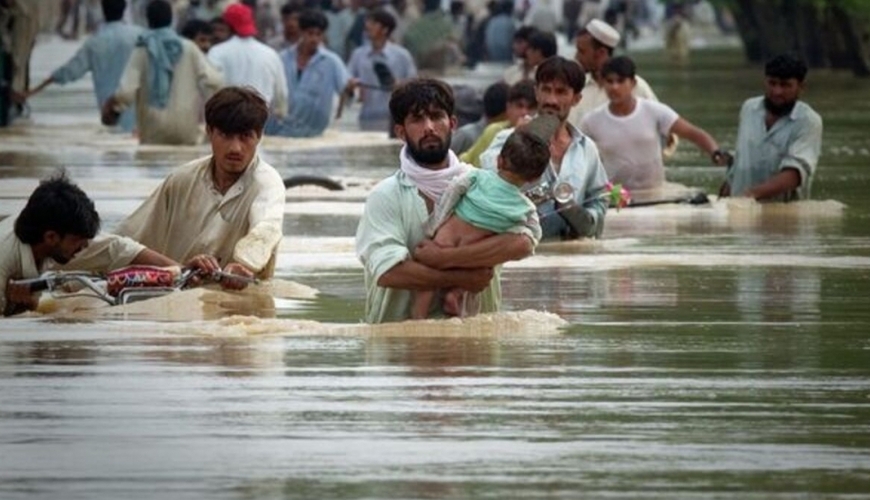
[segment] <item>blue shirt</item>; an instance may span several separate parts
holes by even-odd
[[[513,59],[513,51],[512,47],[515,28],[514,21],[509,15],[501,14],[491,18],[486,25],[484,34],[486,50],[490,61],[511,62]]]
[[[349,77],[342,60],[330,50],[320,47],[308,62],[306,67],[300,71],[297,65],[297,45],[284,50],[280,54],[288,85],[289,109],[286,117],[282,119],[270,118],[266,128],[266,134],[290,137],[311,137],[321,135],[328,125],[332,114],[333,96],[339,93],[346,87]]]
[[[364,45],[354,50],[348,64],[348,69],[351,75],[359,80],[361,84],[369,86],[381,86],[374,70],[374,63],[379,61],[385,63],[392,73],[395,81],[412,78],[417,75],[417,68],[409,51],[403,47],[388,41],[380,51],[376,51],[369,45]],[[390,120],[389,101],[391,94],[391,89],[380,90],[371,88],[361,87],[360,91],[363,101],[359,116],[361,130],[369,130],[388,131]]]
[[[804,102],[798,101],[789,115],[778,119],[768,131],[765,121],[766,111],[764,105],[764,98],[760,96],[746,100],[741,108],[734,166],[727,172],[732,194],[737,196],[756,185],[763,183],[784,169],[794,168],[800,175],[800,185],[795,191],[779,196],[775,201],[787,201],[810,198],[811,183],[820,154],[822,133],[822,119],[813,109]]]
[[[95,35],[86,40],[73,58],[52,73],[52,77],[55,82],[62,85],[77,80],[90,71],[92,76],[97,105],[101,107],[104,102],[115,93],[125,68],[139,36],[145,31],[141,28],[118,21],[103,24]],[[134,107],[129,107],[120,115],[119,128],[127,132],[132,131],[136,122]]]

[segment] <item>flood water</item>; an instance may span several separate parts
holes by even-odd
[[[266,140],[262,152],[284,176],[315,173],[343,180],[351,189],[334,193],[311,187],[288,190],[286,223],[276,277],[319,290],[313,299],[289,292],[269,305],[259,318],[234,316],[251,312],[220,297],[219,319],[176,322],[135,320],[135,316],[61,318],[55,315],[0,320],[0,498],[209,498],[868,498],[870,485],[870,202],[866,197],[870,160],[870,83],[844,75],[811,70],[806,99],[825,119],[825,138],[813,202],[777,207],[736,200],[699,207],[672,205],[610,211],[603,241],[542,244],[534,257],[504,267],[505,314],[492,318],[366,328],[359,324],[364,304],[362,271],[353,253],[353,235],[367,187],[395,169],[398,146],[380,137],[350,133],[354,122],[344,122],[319,141]],[[93,196],[109,229],[134,208],[174,165],[207,153],[207,148],[138,147],[134,140],[101,132],[88,81],[50,89],[32,101],[31,124],[0,131],[0,217],[15,216],[38,180],[62,166]],[[732,147],[739,104],[761,90],[761,70],[744,66],[738,52],[695,52],[690,70],[674,70],[655,53],[637,55],[640,71],[666,103]],[[685,143],[667,171],[670,180],[714,192],[723,174]],[[36,82],[75,51],[71,42],[43,41],[33,64]],[[482,81],[486,70],[463,79]]]

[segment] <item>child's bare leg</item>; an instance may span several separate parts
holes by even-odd
[[[487,230],[478,228],[453,215],[438,229],[432,241],[442,247],[455,247],[473,243],[494,234]],[[442,305],[444,312],[449,316],[475,315],[476,311],[470,312],[464,311],[465,296],[467,292],[459,288],[451,288],[445,292]],[[428,317],[429,308],[435,292],[417,292],[414,298],[414,303],[412,307],[412,319],[422,319]],[[421,303],[424,293],[426,294],[425,304]]]
[[[452,288],[447,290],[443,299],[443,309],[446,315],[451,316],[463,316],[463,306],[465,291],[459,288]]]
[[[480,313],[480,298],[479,294],[471,293],[458,288],[454,288],[446,291],[443,301],[443,310],[448,316],[463,317],[461,318],[474,316]]]
[[[418,291],[414,293],[412,306],[411,307],[411,319],[427,319],[431,304],[435,296],[435,291]]]

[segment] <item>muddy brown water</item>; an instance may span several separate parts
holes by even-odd
[[[0,322],[0,498],[613,498],[866,498],[870,489],[870,203],[868,83],[842,74],[811,72],[806,98],[825,118],[825,142],[813,203],[764,207],[740,199],[701,207],[673,205],[610,212],[603,241],[544,244],[533,258],[504,267],[505,314],[469,322],[445,321],[371,329],[359,324],[364,302],[361,269],[353,253],[353,235],[367,187],[396,168],[397,145],[382,138],[351,133],[353,124],[340,124],[324,141],[267,141],[262,152],[285,175],[316,173],[335,177],[352,186],[347,192],[331,193],[314,188],[290,190],[277,276],[287,286],[270,302],[248,310],[235,299],[208,294],[214,317],[180,322],[145,320],[140,316],[37,316]],[[101,132],[87,82],[49,89],[32,103],[32,121],[0,132],[0,218],[15,214],[38,181],[61,165],[92,194],[109,228],[135,207],[173,166],[207,152],[204,148],[139,148],[133,140]],[[667,102],[729,146],[741,100],[759,92],[759,70],[745,67],[735,51],[699,53],[688,70],[672,70],[657,53],[638,55],[641,72]],[[713,192],[722,174],[686,144],[667,168],[669,179]],[[52,41],[37,47],[36,80],[71,54],[76,45]],[[200,295],[172,306],[200,308]],[[290,283],[319,290],[314,299]],[[486,71],[465,78],[484,81]]]

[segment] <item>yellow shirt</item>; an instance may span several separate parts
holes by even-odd
[[[491,124],[486,127],[479,138],[468,150],[462,153],[459,157],[461,161],[474,165],[476,167],[480,167],[480,154],[487,150],[493,139],[499,132],[510,126],[509,121],[504,121],[496,122]]]

